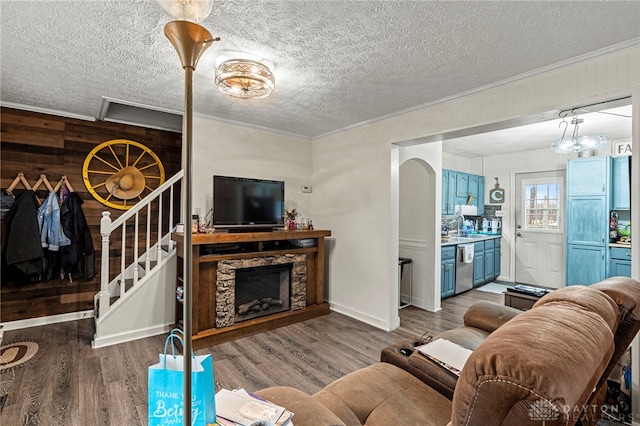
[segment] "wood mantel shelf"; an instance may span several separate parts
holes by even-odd
[[[192,234],[192,245],[193,279],[192,284],[193,298],[192,321],[193,345],[195,349],[206,347],[324,315],[330,313],[329,304],[324,301],[324,238],[332,235],[330,230],[301,230],[291,231],[277,230],[270,232],[216,232],[209,234]],[[217,262],[224,260],[244,259],[303,253],[306,257],[307,277],[306,288],[307,296],[305,309],[291,310],[236,323],[229,327],[216,328],[215,319]],[[182,266],[184,237],[183,233],[172,233],[172,240],[177,242],[178,264],[177,284],[182,282]],[[182,318],[182,304],[176,303],[176,321]],[[313,244],[294,244],[299,240],[313,240]]]

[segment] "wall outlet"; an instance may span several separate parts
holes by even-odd
[[[495,212],[495,216],[498,217],[504,217],[505,213],[503,210],[496,210]]]
[[[312,191],[312,187],[309,185],[302,185],[301,187],[301,191],[304,193],[311,193]]]

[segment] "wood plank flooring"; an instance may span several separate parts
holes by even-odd
[[[147,425],[147,368],[158,361],[158,354],[163,348],[165,336],[158,336],[95,350],[90,345],[93,333],[93,319],[77,321],[5,332],[3,344],[27,340],[46,343],[43,356],[30,365],[1,375],[0,394],[8,394],[0,418],[0,425],[68,425],[72,426],[99,425]],[[473,290],[445,300],[441,312],[431,313],[411,306],[400,310],[401,326],[393,332],[386,332],[334,312],[328,315],[197,351],[201,354],[212,353],[216,389],[242,387],[252,391],[275,385],[292,386],[309,393],[314,393],[337,378],[378,361],[382,349],[400,338],[421,336],[425,333],[434,334],[461,325],[464,311],[476,300],[491,300],[502,303],[503,295]]]

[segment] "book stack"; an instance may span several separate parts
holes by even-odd
[[[221,426],[248,426],[254,422],[262,420],[266,420],[278,426],[293,426],[292,419],[293,413],[280,406],[276,405],[257,396],[241,388],[238,388],[231,391],[226,389],[222,389],[215,395],[216,405],[217,423]]]

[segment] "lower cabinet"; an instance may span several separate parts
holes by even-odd
[[[500,260],[501,252],[500,239],[496,238],[474,243],[473,287],[477,287],[493,280],[500,275]]]
[[[497,278],[500,276],[501,270],[501,240],[502,239],[498,238],[494,240],[494,277]]]
[[[485,283],[485,266],[484,245],[484,241],[474,243],[473,275],[473,286],[476,287],[481,285]]]
[[[609,269],[608,276],[620,276],[631,277],[631,249],[629,248],[612,247],[610,250]]]
[[[455,262],[456,246],[447,246],[441,248],[441,298],[452,296],[455,291]]]
[[[569,245],[567,249],[567,285],[588,285],[596,283],[606,278],[606,269],[605,250],[603,247],[580,245]]]

